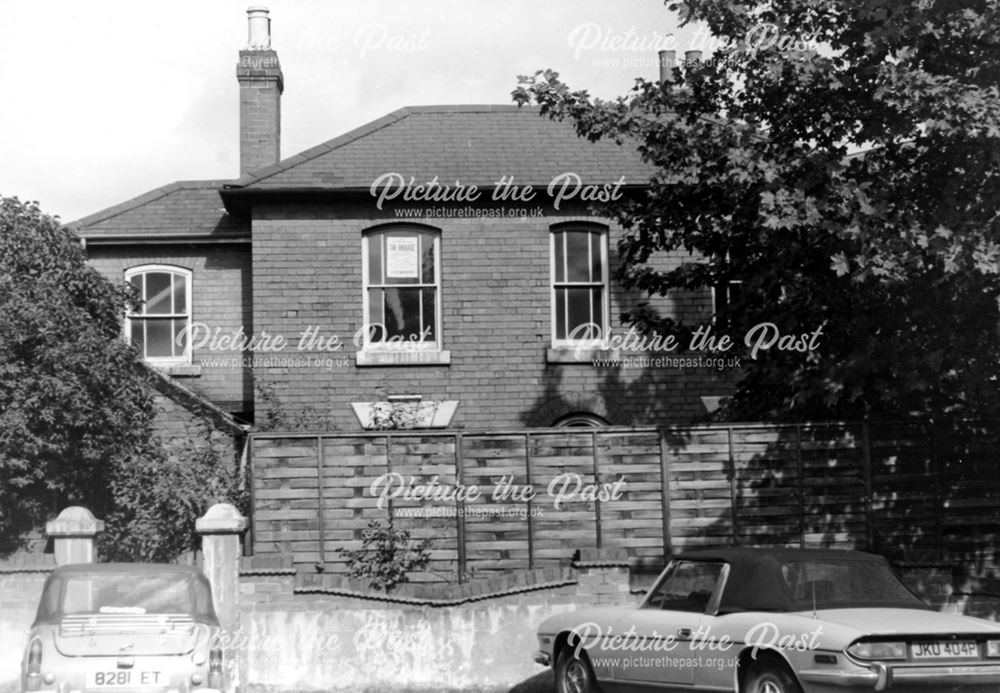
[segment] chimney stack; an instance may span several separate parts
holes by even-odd
[[[672,50],[662,50],[658,52],[659,66],[659,81],[662,83],[673,83],[673,75],[672,71],[676,60],[676,51]]]
[[[698,50],[690,50],[685,52],[685,63],[688,65],[693,65],[701,62],[702,56],[702,51]]]
[[[276,162],[280,159],[280,102],[283,89],[283,76],[277,54],[271,47],[269,12],[267,8],[257,6],[248,8],[248,43],[245,49],[240,50],[236,73],[240,88],[240,176]]]

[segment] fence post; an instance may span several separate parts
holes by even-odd
[[[671,506],[670,502],[671,484],[671,476],[669,462],[666,450],[666,429],[660,429],[658,434],[661,481],[661,503],[664,561],[668,561],[672,553],[671,522]]]
[[[733,439],[733,426],[727,426],[727,435],[728,469],[730,488],[730,499],[732,544],[735,546],[740,546],[739,534],[738,513],[738,483],[735,463]]]
[[[240,537],[247,527],[247,521],[234,506],[228,503],[218,503],[209,508],[203,517],[196,519],[196,531],[201,535],[204,561],[203,570],[211,584],[214,604],[222,627],[229,631],[238,626],[239,566],[241,554]]]
[[[46,535],[54,540],[54,553],[57,566],[72,563],[93,563],[95,559],[94,537],[104,529],[104,522],[95,518],[87,508],[80,506],[70,506],[63,510],[57,518],[46,523]]]
[[[456,581],[460,584],[465,582],[467,567],[466,529],[464,509],[466,504],[460,498],[456,498],[456,528],[458,568]],[[464,488],[464,460],[462,452],[463,438],[461,431],[454,434],[456,488]]]
[[[598,458],[597,433],[596,429],[592,431],[591,450],[594,481],[598,486],[602,483]],[[596,548],[601,550],[603,541],[602,521],[601,512],[601,501],[597,498],[594,502],[596,544]]]
[[[873,472],[869,423],[865,420],[862,424],[862,433],[864,476],[865,489],[864,494],[865,525],[866,537],[866,549],[870,551],[874,550],[873,501],[874,490],[873,483]]]
[[[533,505],[533,499],[529,498],[526,503],[527,507],[527,533],[528,555],[528,570],[534,569],[534,544]],[[532,470],[531,463],[531,435],[528,431],[524,433],[525,449],[525,463],[526,485],[533,488]]]

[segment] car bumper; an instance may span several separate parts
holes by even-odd
[[[547,652],[543,650],[538,650],[533,656],[533,660],[538,663],[544,666],[549,666],[551,663],[551,655]]]
[[[1000,664],[913,666],[893,666],[882,663],[875,663],[869,669],[850,672],[825,670],[805,670],[798,673],[802,681],[830,688],[848,688],[877,691],[899,689],[925,688],[939,691],[951,687],[990,687],[992,691],[1000,689]]]

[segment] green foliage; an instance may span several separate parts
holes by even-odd
[[[786,333],[804,334],[824,325],[821,347],[809,354],[772,352],[747,364],[727,414],[739,418],[895,416],[918,413],[942,416],[989,416],[997,411],[1000,350],[997,328],[1000,280],[1000,5],[983,1],[787,0],[693,0],[670,5],[686,21],[700,21],[729,42],[706,61],[674,68],[672,86],[639,79],[629,95],[608,103],[571,89],[551,70],[523,78],[512,94],[517,103],[537,102],[547,117],[571,120],[582,137],[629,142],[656,169],[647,195],[627,197],[596,210],[617,219],[625,229],[617,276],[626,286],[655,295],[742,280],[741,296],[720,319],[738,341],[753,324],[773,321]],[[622,317],[644,331],[687,333],[694,327],[663,318],[646,304]],[[674,250],[692,251],[705,262],[666,271],[659,259]],[[765,41],[762,26],[778,39]]]
[[[122,340],[120,320],[131,297],[125,288],[116,288],[86,264],[80,241],[54,218],[41,212],[36,203],[24,203],[16,198],[0,197],[0,354],[0,543],[10,550],[21,530],[38,524],[55,505],[83,503],[100,513],[106,502],[109,470],[147,454],[153,409],[152,400],[132,349]]]
[[[102,555],[108,560],[151,562],[169,562],[185,552],[198,549],[200,541],[195,531],[195,521],[215,503],[228,502],[237,506],[243,513],[247,512],[248,500],[234,462],[223,460],[214,449],[191,450],[184,448],[173,448],[132,461],[124,468],[115,470],[111,487],[116,506],[107,519],[107,529],[99,536]]]
[[[394,527],[391,520],[387,523],[373,520],[363,532],[361,549],[353,551],[342,549],[338,550],[348,558],[349,575],[354,578],[367,579],[371,588],[389,593],[397,585],[408,581],[409,572],[424,568],[430,560],[429,542],[425,540],[412,541],[408,530]]]
[[[320,412],[312,406],[297,410],[288,410],[283,400],[276,390],[275,386],[261,375],[255,373],[254,382],[254,387],[256,398],[259,403],[255,426],[257,431],[318,431],[328,427],[321,420]]]

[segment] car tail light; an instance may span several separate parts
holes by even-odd
[[[905,642],[898,641],[882,642],[874,641],[876,642],[855,642],[847,648],[847,653],[859,659],[868,660],[902,660],[907,658],[907,647]]]
[[[988,640],[986,643],[986,656],[990,658],[1000,658],[1000,640]]]
[[[41,667],[43,651],[42,641],[36,637],[31,642],[29,646],[27,669],[28,675],[38,675],[41,671]]]
[[[209,655],[209,675],[208,684],[209,688],[223,689],[223,652],[221,647],[216,645],[211,648]]]

